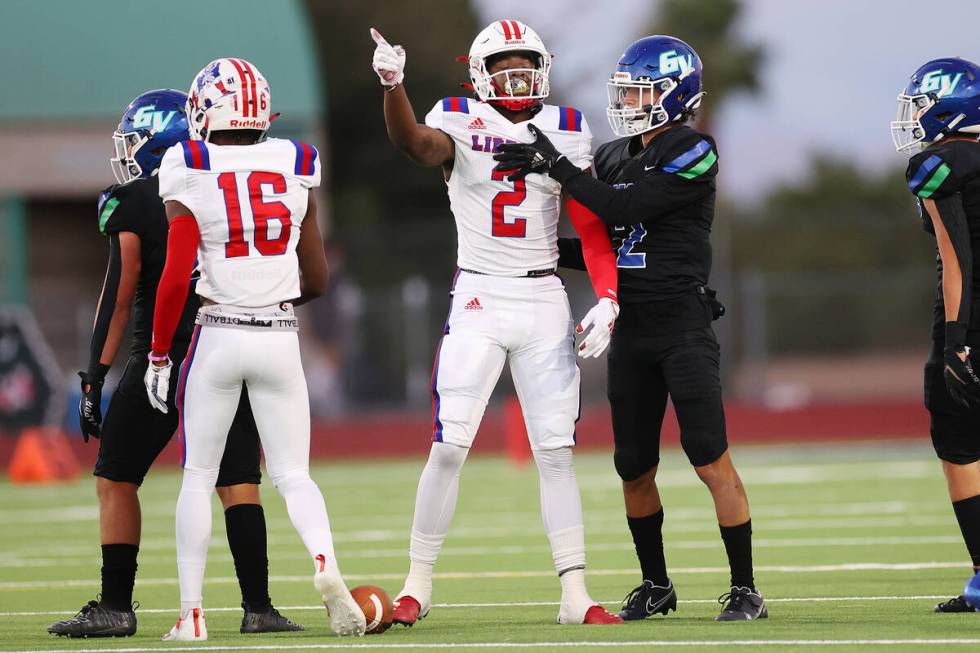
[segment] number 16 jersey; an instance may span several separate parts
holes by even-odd
[[[573,108],[545,105],[529,121],[513,123],[488,104],[470,98],[450,97],[439,101],[424,119],[426,125],[444,132],[454,141],[455,154],[450,177],[447,184],[451,208],[457,225],[458,247],[457,264],[460,268],[497,276],[522,276],[530,271],[555,268],[558,260],[557,227],[560,210],[561,186],[547,175],[533,174],[515,182],[507,181],[504,174],[494,172],[493,153],[505,142],[533,142],[534,136],[528,129],[529,122],[535,124],[572,163],[583,169],[591,165],[591,133],[582,113]]]
[[[200,233],[198,264],[201,275],[197,288],[197,294],[216,303],[254,308],[268,306],[300,297],[299,269],[296,248],[308,203],[308,190],[320,184],[320,166],[316,149],[302,142],[279,139],[268,139],[254,145],[217,145],[200,141],[185,141],[170,148],[164,156],[159,173],[161,199],[179,201],[194,214]]]

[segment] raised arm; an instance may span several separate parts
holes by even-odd
[[[438,166],[451,162],[454,157],[454,145],[448,135],[441,131],[417,122],[415,113],[404,87],[404,69],[406,57],[404,49],[400,46],[392,46],[372,27],[371,35],[376,44],[373,62],[373,67],[384,89],[384,115],[388,135],[391,143],[415,162],[424,166]]]

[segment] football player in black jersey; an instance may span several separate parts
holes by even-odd
[[[109,240],[109,261],[93,331],[88,369],[81,373],[80,427],[86,443],[90,437],[100,438],[99,456],[94,471],[100,507],[100,530],[102,545],[102,588],[100,600],[88,602],[74,618],[50,624],[48,633],[70,637],[129,636],[137,631],[132,598],[141,530],[141,515],[138,490],[151,464],[170,440],[179,420],[172,398],[165,415],[151,407],[143,383],[150,343],[156,289],[165,264],[168,224],[155,173],[167,148],[189,137],[185,111],[186,93],[167,89],[146,92],[129,104],[113,137],[116,155],[111,162],[118,183],[102,193],[99,202],[99,229]],[[239,631],[248,633],[303,630],[273,608],[268,592],[268,569],[265,519],[258,492],[260,451],[258,435],[245,392],[230,432],[217,487],[225,512],[227,534],[243,596],[244,617]],[[130,321],[134,324],[130,355],[103,421],[101,413],[102,386]],[[198,306],[192,287],[171,356],[179,364],[187,350]]]
[[[639,39],[625,51],[608,85],[610,101],[607,113],[615,134],[624,137],[601,146],[594,157],[597,179],[569,163],[538,130],[533,144],[504,144],[500,148],[498,169],[519,177],[531,173],[548,174],[563,185],[563,190],[599,216],[607,224],[618,257],[620,314],[613,332],[608,361],[608,394],[612,411],[616,469],[622,480],[628,520],[643,574],[643,583],[627,596],[620,616],[629,621],[676,609],[676,593],[667,575],[662,536],[664,514],[655,479],[659,463],[660,431],[669,395],[680,425],[682,448],[712,496],[731,569],[731,590],[722,596],[721,621],[767,618],[767,607],[753,580],[750,512],[745,490],[729,455],[719,373],[719,347],[710,323],[724,312],[707,285],[711,263],[710,231],[714,214],[717,156],[714,140],[686,125],[701,102],[701,62],[696,52],[683,41],[663,35]],[[576,239],[560,239],[561,266],[583,269],[581,247]]]
[[[980,568],[980,381],[972,366],[973,348],[980,345],[980,310],[973,308],[980,298],[980,261],[973,256],[980,243],[980,66],[958,58],[935,59],[918,68],[899,97],[898,117],[890,126],[897,151],[923,150],[912,157],[907,168],[908,187],[916,197],[925,230],[936,237],[938,281],[933,316],[931,352],[924,369],[925,405],[929,412],[931,438],[946,478],[950,499],[976,574]],[[978,608],[966,601],[971,597],[960,595],[936,606],[936,612],[973,612]]]

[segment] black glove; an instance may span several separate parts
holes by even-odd
[[[947,388],[953,399],[967,408],[980,405],[980,380],[974,372],[968,354],[970,348],[958,349],[951,347],[946,347],[944,351],[944,376]],[[967,357],[964,362],[960,357],[961,352],[967,352]]]
[[[499,145],[493,159],[499,162],[494,171],[508,173],[507,179],[511,181],[523,178],[530,173],[548,174],[561,183],[568,177],[581,171],[562,154],[555,147],[543,132],[533,124],[529,124],[528,128],[535,137],[535,141],[529,144],[521,143],[506,143]]]
[[[101,434],[102,420],[101,406],[104,378],[99,378],[84,371],[80,371],[82,396],[79,403],[79,423],[84,442],[88,443],[89,437],[99,438]]]

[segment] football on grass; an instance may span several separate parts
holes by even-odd
[[[392,625],[393,615],[393,601],[383,588],[371,585],[362,585],[352,589],[351,593],[355,601],[364,613],[366,620],[366,634],[381,634]]]

